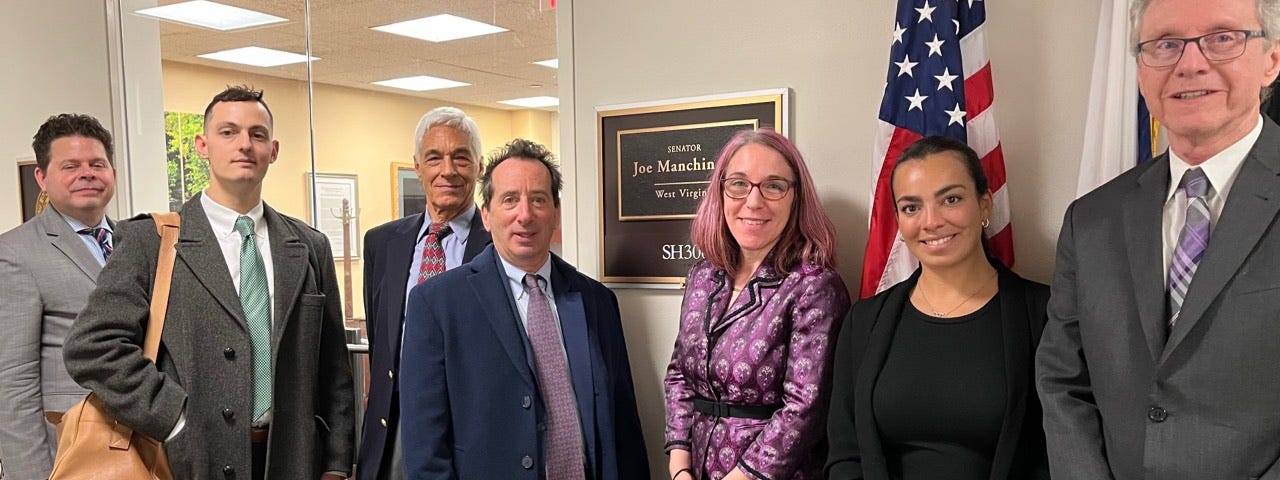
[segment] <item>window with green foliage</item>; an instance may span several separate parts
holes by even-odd
[[[164,112],[167,150],[167,160],[169,203],[171,211],[178,211],[182,204],[209,185],[209,170],[208,161],[197,153],[195,146],[195,136],[203,132],[203,115],[195,113]]]

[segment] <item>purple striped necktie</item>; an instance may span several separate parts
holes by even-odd
[[[1179,239],[1169,266],[1168,279],[1168,322],[1170,329],[1177,323],[1182,304],[1199,263],[1205,252],[1210,233],[1210,214],[1205,197],[1210,187],[1207,177],[1200,168],[1193,168],[1185,172],[1179,186],[1186,193],[1187,203],[1185,220]]]
[[[585,478],[583,443],[583,438],[573,393],[570,372],[560,333],[556,327],[550,304],[540,285],[540,275],[526,274],[523,281],[529,297],[527,316],[527,331],[533,351],[538,381],[547,413],[546,456],[545,466],[548,480],[580,480]]]

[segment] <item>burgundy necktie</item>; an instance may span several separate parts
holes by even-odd
[[[421,283],[445,271],[445,255],[442,246],[442,239],[451,232],[449,225],[443,222],[431,224],[424,239],[424,248],[417,283]]]
[[[585,478],[584,467],[583,438],[573,393],[570,373],[560,333],[556,327],[550,304],[539,283],[540,276],[533,274],[525,274],[524,281],[529,297],[527,316],[527,331],[533,350],[538,381],[547,413],[546,471],[548,480],[580,480]]]

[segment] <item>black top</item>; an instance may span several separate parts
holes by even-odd
[[[1006,409],[1007,393],[1004,363],[1000,304],[996,296],[977,311],[961,317],[941,318],[925,315],[907,301],[873,393],[873,409],[883,446],[890,477],[896,480],[952,479],[957,480],[986,480],[991,474],[993,457]]]

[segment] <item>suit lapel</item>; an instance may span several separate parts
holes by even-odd
[[[1262,133],[1244,161],[1229,194],[1220,218],[1210,236],[1209,244],[1190,284],[1178,321],[1172,330],[1164,356],[1165,360],[1203,317],[1207,309],[1219,295],[1275,221],[1280,208],[1280,159],[1275,152],[1280,151],[1280,127],[1265,119]]]
[[[247,326],[241,305],[219,243],[200,202],[203,194],[198,194],[183,205],[179,240],[175,248],[177,257],[191,271],[198,281],[235,321],[239,326],[247,332]]]
[[[407,288],[418,233],[425,218],[425,214],[415,214],[416,221],[405,221],[396,230],[395,234],[388,238],[386,244],[387,257],[383,267],[383,283],[389,296],[388,301],[383,304],[383,318],[398,320],[388,323],[384,326],[389,329],[385,338],[394,340],[389,342],[393,358],[398,358],[401,347],[401,338],[406,304]]]
[[[1169,181],[1168,159],[1166,154],[1155,160],[1138,179],[1136,184],[1122,203],[1124,222],[1123,226],[1134,295],[1140,321],[1152,360],[1158,359],[1165,347],[1167,330],[1165,301],[1166,293],[1163,279],[1162,214]]]
[[[269,206],[264,204],[264,219],[267,224],[273,269],[274,298],[273,345],[278,344],[291,316],[293,308],[302,291],[304,281],[308,278],[309,256],[309,248],[298,236],[296,231],[287,224],[285,219]]]
[[[596,430],[595,421],[594,370],[592,348],[597,343],[592,341],[583,296],[578,284],[570,280],[571,276],[567,274],[573,269],[552,254],[552,285],[572,382],[583,432],[588,440],[592,439]],[[588,441],[588,446],[594,442]]]
[[[888,355],[894,334],[901,318],[904,306],[909,300],[909,295],[918,280],[921,271],[917,268],[911,277],[894,287],[883,297],[875,322],[868,335],[865,351],[855,379],[854,418],[865,419],[867,426],[856,430],[857,440],[863,451],[862,458],[864,473],[867,478],[888,478],[889,474],[872,407],[874,388]]]
[[[47,208],[39,217],[40,227],[48,237],[53,247],[59,251],[75,264],[86,276],[95,282],[102,267],[93,256],[94,253],[89,250],[84,243],[61,215],[52,208]]]
[[[1029,325],[1028,303],[1022,283],[1015,274],[1001,266],[996,265],[999,275],[999,299],[1004,351],[1005,375],[1007,388],[1006,407],[1001,431],[994,454],[992,478],[1008,478],[1013,456],[1018,448],[1026,409],[1026,401],[1029,388],[1029,379],[1033,377],[1030,367],[1032,337]]]
[[[491,236],[484,226],[482,216],[479,208],[476,208],[470,224],[470,231],[462,259],[462,263],[468,262],[481,252],[491,241]]]
[[[473,261],[468,264],[473,272],[467,277],[479,304],[499,341],[510,360],[530,387],[537,388],[524,348],[525,333],[520,329],[521,323],[512,301],[506,278],[499,263],[497,254],[492,248],[488,248]]]

